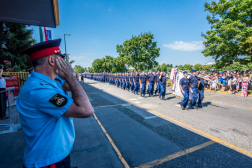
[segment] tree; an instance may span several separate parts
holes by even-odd
[[[76,74],[83,73],[84,73],[84,68],[79,65],[75,65],[74,70],[74,71]]]
[[[121,45],[117,44],[116,48],[120,58],[123,58],[124,63],[135,68],[137,70],[139,70],[150,69],[154,67],[158,64],[155,60],[159,55],[160,48],[157,47],[157,42],[153,42],[154,36],[154,35],[150,33],[146,33],[142,34],[141,32],[141,34],[137,36],[132,36],[131,40],[127,40]]]
[[[196,63],[193,67],[194,70],[198,71],[202,70],[202,66],[199,62],[197,65]]]
[[[167,65],[164,63],[160,66],[161,70],[162,71],[166,71],[167,69]]]
[[[157,64],[154,69],[155,72],[156,70],[156,72],[161,69],[161,65]]]
[[[211,56],[217,61],[222,61],[214,66],[217,67],[221,67],[229,65],[233,63],[233,61],[238,62],[245,64],[252,61],[252,20],[251,16],[252,0],[220,0],[218,3],[213,1],[211,4],[205,2],[205,11],[208,11],[212,14],[207,16],[207,20],[211,26],[211,30],[207,31],[206,34],[201,33],[205,40],[203,43],[205,45],[205,49],[201,52],[206,56]]]
[[[20,24],[10,23],[0,23],[0,64],[4,64],[4,60],[7,60],[11,62],[11,67],[15,67],[10,69],[14,70],[21,71],[19,70],[25,71],[32,66],[29,56],[26,54],[20,54],[20,50],[21,51],[35,44],[37,42],[32,38],[33,30],[29,28],[28,30],[29,26]]]
[[[206,65],[202,66],[203,70],[208,72],[209,71],[211,70],[212,66],[213,65]]]
[[[167,67],[167,71],[170,72],[171,72],[172,68],[173,67]]]
[[[193,66],[189,64],[185,64],[184,66],[184,70],[188,70],[191,71],[193,67]]]
[[[181,71],[185,70],[183,65],[179,65],[178,68],[178,70],[183,70]]]

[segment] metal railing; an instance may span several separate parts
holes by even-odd
[[[27,79],[29,74],[29,72],[3,72],[3,75],[17,75],[18,80],[18,84],[19,90],[20,92],[20,88],[23,86]]]

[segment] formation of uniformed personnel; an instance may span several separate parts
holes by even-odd
[[[23,159],[24,167],[30,168],[51,167],[57,168],[62,167],[70,167],[70,152],[72,149],[75,137],[75,134],[72,117],[79,118],[85,118],[90,116],[93,114],[94,110],[84,89],[76,79],[71,65],[61,58],[59,46],[62,39],[52,40],[37,44],[21,52],[29,55],[35,70],[31,74],[31,75],[21,89],[16,102],[17,110],[18,110],[24,136],[26,142],[26,146]],[[69,91],[71,87],[72,98],[64,93],[64,91]],[[60,83],[57,82],[56,75],[61,79]],[[91,74],[85,77],[92,77]]]
[[[198,94],[199,94],[198,99],[198,107],[202,107],[202,102],[204,98],[204,86],[205,80],[204,80],[202,75],[200,74],[202,73],[198,73],[197,76],[199,81]]]
[[[155,93],[156,95],[158,91],[159,97],[163,100],[165,100],[166,87],[167,79],[165,75],[165,72],[161,72],[159,71],[155,74],[151,69],[146,76],[144,70],[140,75],[138,71],[129,73],[128,72],[124,73],[114,73],[116,74],[110,73],[94,73],[93,75],[89,74],[90,73],[84,75],[85,77],[90,78],[89,76],[93,76],[93,79],[99,81],[100,77],[103,79],[100,81],[104,81],[108,80],[110,85],[114,85],[121,88],[122,89],[129,91],[131,90],[133,94],[138,94],[141,84],[141,96],[145,98],[146,90],[146,86],[148,86],[147,92],[149,95],[149,97],[152,97],[154,92],[155,85],[156,83],[156,88]]]

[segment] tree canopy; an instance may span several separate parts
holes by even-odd
[[[80,73],[84,73],[84,68],[79,65],[75,65],[74,70],[75,73],[79,74]]]
[[[252,0],[219,0],[219,2],[214,1],[210,4],[205,2],[205,11],[208,11],[212,14],[207,16],[207,19],[212,28],[205,33],[201,33],[205,40],[204,42],[205,48],[202,52],[206,56],[212,56],[215,60],[221,62],[216,65],[222,67],[233,63],[233,61],[245,64],[252,61],[252,22],[251,18],[252,14],[251,12],[252,6]]]
[[[199,63],[198,63],[194,65],[193,68],[194,70],[198,71],[202,70],[202,65]]]
[[[139,70],[150,69],[154,67],[158,64],[155,60],[159,55],[160,48],[157,47],[157,42],[153,42],[154,36],[154,35],[150,33],[141,33],[140,35],[136,36],[132,36],[132,38],[128,40],[126,40],[123,44],[119,45],[119,43],[116,47],[117,51],[119,54],[119,56],[124,63],[135,68],[135,70]]]
[[[93,69],[94,67],[94,72],[123,72],[124,70],[125,65],[123,60],[121,59],[123,58],[115,58],[111,56],[107,56],[107,55],[103,58],[99,59],[95,59],[92,64]]]
[[[30,28],[26,25],[11,23],[2,23],[1,21],[0,26],[0,64],[4,66],[6,66],[6,60],[10,62],[11,62],[10,67],[11,71],[25,71],[31,67],[32,67],[32,65],[28,55],[26,54],[20,54],[20,51],[31,46],[35,44],[37,42],[32,38],[33,30],[31,29],[27,29]],[[4,71],[5,70],[7,69],[4,67]]]

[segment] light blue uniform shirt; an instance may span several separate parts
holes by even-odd
[[[67,91],[64,91],[62,87],[65,82],[66,81],[62,79],[58,76],[57,75],[55,80],[57,84],[57,86],[66,94],[64,95],[69,95]]]
[[[69,155],[73,145],[75,137],[75,133],[72,118],[61,116],[66,112],[73,102],[73,99],[65,94],[62,89],[58,87],[56,82],[48,77],[40,73],[33,71],[31,75],[26,82],[23,87],[22,87],[16,102],[17,109],[19,112],[20,119],[26,143],[27,144],[25,149],[23,158],[24,166],[28,168],[35,167],[43,167],[60,161]]]

